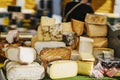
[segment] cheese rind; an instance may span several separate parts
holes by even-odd
[[[6,53],[6,57],[10,60],[18,62],[22,64],[29,64],[33,62],[36,58],[36,52],[34,48],[26,47],[11,47],[7,49]]]
[[[77,63],[74,61],[60,60],[61,61],[56,61],[52,62],[48,65],[51,65],[47,67],[47,70],[49,71],[47,71],[50,76],[51,79],[57,79],[64,78],[73,77],[77,75],[78,67]]]
[[[19,63],[13,62],[8,62],[10,63],[6,64],[6,75],[8,80],[24,80],[25,79],[26,80],[31,79],[29,80],[34,80],[43,79],[43,78],[45,74],[44,67],[39,64],[40,63],[34,62],[28,65],[20,65]]]

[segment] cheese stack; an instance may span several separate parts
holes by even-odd
[[[19,80],[29,79],[32,80],[30,79],[35,80],[41,79],[43,78],[45,74],[44,75],[45,70],[44,72],[44,67],[39,64],[39,63],[33,61],[36,59],[36,52],[34,48],[26,47],[11,47],[6,50],[6,54],[5,54],[8,59],[8,60],[5,61],[4,64],[6,72],[6,76],[8,80],[16,80],[20,79]]]
[[[107,47],[108,43],[108,39],[106,38],[107,34],[107,24],[106,26],[107,22],[107,17],[103,15],[93,14],[87,14],[85,19],[86,33],[87,36],[93,38],[94,40],[94,47],[97,48],[103,48]]]

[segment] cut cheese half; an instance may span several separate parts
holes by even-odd
[[[90,62],[82,61],[77,61],[78,65],[78,74],[87,75],[91,76],[90,75],[92,74],[93,66],[94,62]]]
[[[77,75],[78,67],[77,63],[74,61],[70,61],[64,60],[66,61],[56,61],[49,64],[51,66],[48,67],[48,71],[47,71],[50,76],[51,79],[57,79],[64,78],[73,77]]]
[[[10,60],[18,62],[22,64],[29,64],[33,62],[36,58],[36,52],[34,48],[26,47],[11,47],[7,49],[6,53],[6,57]]]
[[[36,48],[38,55],[42,49],[45,48],[51,48],[62,47],[66,47],[65,43],[63,42],[52,41],[46,42],[38,41],[34,44],[35,50]]]

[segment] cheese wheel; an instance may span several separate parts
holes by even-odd
[[[92,24],[93,24],[106,25],[107,23],[107,16],[96,14],[89,14],[88,12],[85,18],[85,22]]]
[[[93,66],[94,62],[90,62],[82,61],[77,61],[78,65],[78,74],[87,75],[91,76],[90,75],[92,74]]]
[[[28,65],[22,65],[18,63],[14,62],[10,61],[12,62],[7,63],[6,66],[6,76],[8,80],[34,80],[43,79],[45,74],[44,67],[39,64],[40,63],[34,62]]]
[[[22,64],[29,64],[33,62],[36,58],[36,52],[34,48],[26,47],[11,47],[9,48],[8,48],[5,54],[8,59],[14,61],[18,62]]]
[[[86,32],[89,37],[103,37],[107,36],[107,26],[105,25],[95,25],[86,23],[85,26],[86,24],[86,31],[88,32]]]
[[[66,47],[65,43],[64,42],[52,41],[46,42],[39,41],[35,42],[34,46],[38,54],[39,54],[42,49],[45,48],[51,48],[62,47]]]
[[[56,61],[49,63],[48,67],[47,68],[47,72],[49,75],[51,79],[57,79],[64,78],[73,77],[77,75],[78,67],[77,63],[74,61],[63,60],[63,62],[61,59],[60,61]]]

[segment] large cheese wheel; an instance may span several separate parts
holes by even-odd
[[[44,42],[40,41],[36,41],[38,42],[35,42],[34,46],[38,54],[40,53],[40,51],[44,48],[51,48],[62,47],[66,47],[66,46],[64,42],[52,41]]]
[[[78,74],[87,75],[91,76],[90,75],[92,74],[93,66],[94,62],[90,62],[82,61],[77,61],[78,65]]]
[[[84,22],[78,20],[72,19],[72,28],[73,30],[77,35],[78,36],[82,35],[84,30]]]
[[[86,15],[85,22],[92,24],[93,24],[106,25],[107,23],[107,16],[96,14],[89,14],[89,13]]]
[[[107,26],[105,25],[98,25],[90,24],[86,23],[85,25],[86,25],[87,32],[86,32],[89,37],[103,37],[107,36]]]
[[[47,72],[49,75],[51,79],[57,79],[64,78],[73,77],[77,75],[78,70],[78,66],[76,62],[75,61],[61,60],[60,61],[56,61],[49,63],[49,64],[47,68]]]
[[[50,18],[46,16],[42,16],[41,19],[40,27],[41,26],[48,26],[55,25],[56,21],[56,19],[54,18]]]
[[[29,64],[33,62],[36,58],[36,52],[34,48],[26,47],[11,47],[9,48],[8,48],[5,54],[8,59],[14,61],[18,62],[22,64]]]
[[[35,80],[42,79],[44,77],[45,73],[44,67],[39,64],[40,63],[34,62],[28,65],[20,65],[19,63],[13,62],[12,61],[6,64],[6,76],[8,80]]]

